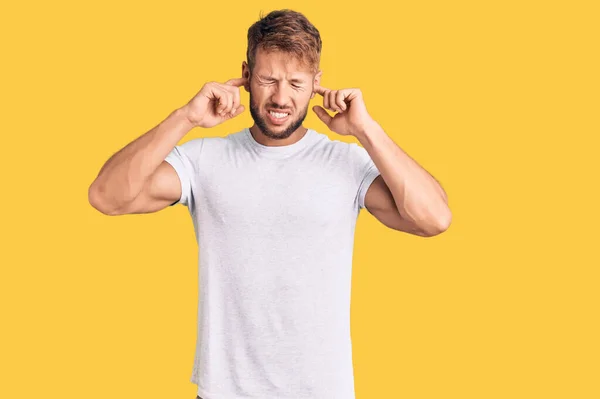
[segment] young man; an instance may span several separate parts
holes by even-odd
[[[90,204],[107,215],[154,212],[177,203],[187,206],[192,217],[199,248],[199,293],[197,346],[191,381],[198,385],[198,397],[205,399],[299,399],[355,399],[350,326],[350,285],[355,224],[361,209],[365,208],[387,227],[428,238],[447,230],[451,217],[445,192],[432,176],[404,153],[369,115],[359,89],[330,90],[321,86],[319,65],[322,43],[318,30],[300,13],[286,10],[272,12],[255,23],[248,31],[247,62],[242,63],[242,77],[222,83],[208,82],[185,106],[173,112],[166,120],[122,149],[105,164],[89,191]],[[194,127],[209,128],[243,113],[239,90],[243,86],[250,94],[250,111],[255,125],[224,137],[198,138],[176,145]],[[312,109],[332,132],[355,136],[363,146],[336,140],[303,126],[310,100],[322,95],[324,108],[317,106]],[[325,109],[337,112],[333,118]]]

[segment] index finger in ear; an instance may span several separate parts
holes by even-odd
[[[327,90],[327,89],[319,85],[315,85],[314,88],[314,92],[320,94],[320,95],[324,95]]]
[[[247,82],[247,78],[241,77],[243,78],[237,78],[231,79],[225,82],[226,85],[237,86],[241,86]]]

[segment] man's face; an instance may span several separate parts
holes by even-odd
[[[257,49],[254,69],[250,71],[247,64],[243,63],[243,74],[249,78],[248,89],[250,96],[250,112],[256,124],[267,137],[274,139],[285,139],[294,133],[302,124],[307,115],[309,102],[313,95],[314,83],[319,83],[321,72],[314,74],[308,66],[300,63],[293,55],[277,51],[269,52]]]

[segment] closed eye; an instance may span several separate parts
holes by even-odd
[[[263,85],[271,85],[276,83],[278,81],[271,79],[260,79],[260,83]],[[301,84],[292,83],[291,86],[295,89],[303,89],[303,84],[299,83]]]

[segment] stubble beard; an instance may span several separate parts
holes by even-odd
[[[264,135],[272,139],[285,139],[292,135],[302,124],[307,116],[308,110],[308,103],[305,108],[296,119],[291,122],[286,129],[280,132],[275,132],[269,128],[265,119],[260,116],[258,106],[254,103],[251,90],[249,95],[250,105],[250,112],[253,119],[255,123]],[[271,107],[276,109],[278,107]]]

